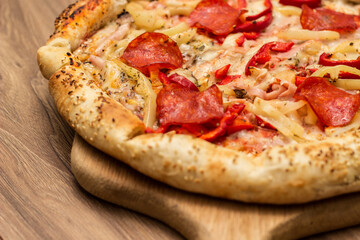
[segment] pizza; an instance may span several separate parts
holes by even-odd
[[[279,204],[302,203],[360,190],[360,55],[360,6],[357,2],[320,0],[184,0],[133,1],[116,0],[80,0],[65,9],[55,21],[55,31],[46,44],[38,50],[38,62],[42,73],[49,81],[49,89],[59,112],[74,130],[93,146],[123,162],[147,176],[183,190],[246,202]]]

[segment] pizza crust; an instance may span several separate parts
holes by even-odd
[[[38,52],[38,59],[40,68],[44,76],[50,78],[49,85],[50,92],[54,99],[60,113],[73,128],[88,142],[95,147],[124,162],[140,172],[160,181],[185,190],[220,197],[248,202],[279,204],[302,203],[360,190],[360,164],[358,160],[360,156],[360,131],[354,131],[335,138],[329,138],[321,142],[315,141],[301,144],[297,143],[284,146],[271,148],[256,156],[220,147],[203,140],[189,136],[171,133],[163,134],[145,134],[145,126],[137,117],[119,103],[109,97],[96,83],[90,74],[83,69],[82,64],[69,52],[76,47],[80,40],[86,33],[79,34],[75,28],[67,29],[69,25],[75,25],[71,22],[63,26],[59,25],[56,32],[45,47],[40,48]],[[94,10],[101,9],[112,1],[93,1],[89,0],[76,3],[95,2],[99,4]],[[103,18],[97,10],[94,14],[85,19]],[[85,23],[91,29],[96,25],[92,19]],[[79,31],[84,28],[80,26]]]
[[[50,37],[49,42],[55,39],[60,38],[64,38],[69,40],[72,50],[75,50],[80,44],[86,35],[90,35],[101,27],[106,23],[113,19],[122,12],[127,2],[126,0],[80,0],[70,6],[62,12],[55,22],[55,30],[54,34]]]
[[[308,202],[348,192],[359,190],[360,159],[360,132],[356,131],[337,138],[332,138],[322,142],[312,142],[304,144],[295,144],[272,148],[255,157],[251,155],[223,148],[202,140],[189,136],[170,133],[164,134],[144,134],[145,127],[141,121],[120,104],[107,96],[83,70],[81,66],[72,66],[68,65],[55,73],[51,78],[49,83],[50,91],[61,114],[67,121],[87,142],[145,174],[153,178],[184,190],[248,202],[254,202],[280,204]]]
[[[53,73],[65,65],[68,65],[70,60],[68,55],[71,55],[71,48],[70,43],[67,39],[61,38],[56,38],[49,42],[44,46],[40,48],[37,53],[37,58],[40,70],[45,78],[49,79]]]
[[[50,78],[52,74],[63,66],[69,63],[70,52],[75,50],[80,44],[83,39],[92,34],[105,24],[115,18],[118,14],[122,13],[127,2],[126,0],[80,0],[70,6],[62,12],[55,22],[55,30],[45,46],[38,49],[37,58],[40,69],[44,77],[48,79]]]
[[[70,125],[86,140],[107,152],[117,151],[117,145],[122,142],[132,138],[137,135],[144,133],[145,127],[143,123],[125,107],[111,98],[97,86],[95,82],[90,75],[86,73],[79,62],[75,62],[74,64],[65,66],[53,74],[49,82],[49,90],[55,101],[59,112]]]

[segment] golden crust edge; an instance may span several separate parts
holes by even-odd
[[[69,63],[69,54],[77,48],[85,37],[91,34],[109,21],[113,19],[124,10],[127,0],[80,0],[75,3],[68,6],[55,21],[55,30],[47,42],[45,46],[40,47],[37,52],[37,59],[39,67],[43,76],[48,79],[59,69],[63,66]]]
[[[360,131],[354,131],[337,138],[330,138],[322,142],[311,142],[304,144],[294,144],[269,149],[255,157],[245,153],[223,148],[199,139],[189,136],[170,133],[166,134],[144,134],[145,127],[141,121],[127,109],[104,93],[80,66],[67,65],[57,72],[50,78],[49,87],[60,113],[75,130],[88,142],[95,147],[124,162],[144,174],[178,188],[189,191],[220,197],[248,202],[279,204],[302,203],[325,198],[345,193],[356,191],[360,189]]]

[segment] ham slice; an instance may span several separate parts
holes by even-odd
[[[102,56],[103,52],[107,45],[112,41],[118,41],[123,39],[126,35],[130,29],[130,24],[128,23],[126,23],[124,24],[117,28],[118,29],[114,32],[108,37],[99,45],[95,51],[96,55],[101,56]]]
[[[91,55],[89,59],[90,62],[96,67],[100,69],[103,69],[105,66],[105,60],[100,57],[93,55]]]

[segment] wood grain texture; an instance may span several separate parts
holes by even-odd
[[[47,82],[39,72],[36,60],[36,49],[43,45],[53,30],[53,22],[56,17],[72,0],[1,0],[0,7],[0,189],[0,239],[150,239],[184,239],[180,234],[156,220],[103,201],[85,192],[77,183],[70,170],[70,151],[74,133],[60,117],[48,92]],[[313,239],[351,239],[360,238],[360,227],[355,227],[316,236]]]

